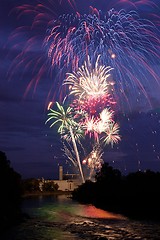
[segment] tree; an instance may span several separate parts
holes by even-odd
[[[0,152],[0,189],[1,193],[0,202],[0,225],[1,229],[9,224],[15,223],[15,218],[16,220],[20,213],[21,193],[22,195],[21,186],[21,176],[10,167],[10,162],[7,158],[5,153],[1,151]]]
[[[30,192],[39,191],[39,180],[38,180],[34,178],[31,178],[23,180],[23,188],[24,192]]]
[[[49,191],[54,192],[52,191],[57,191],[59,186],[58,185],[58,184],[53,183],[55,182],[46,182],[45,184],[44,182],[43,190],[45,191]]]

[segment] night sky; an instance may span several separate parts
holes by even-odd
[[[71,164],[63,157],[60,138],[55,129],[50,129],[48,125],[44,125],[47,118],[47,111],[46,107],[49,100],[48,93],[51,88],[53,92],[58,90],[53,88],[54,74],[54,70],[51,77],[50,72],[51,65],[43,74],[35,90],[34,85],[27,92],[27,87],[31,80],[38,74],[39,67],[35,60],[41,55],[41,61],[46,61],[46,53],[42,46],[42,42],[45,32],[43,24],[42,31],[37,31],[35,43],[27,56],[29,62],[32,58],[32,63],[35,67],[33,72],[33,65],[30,72],[24,64],[19,64],[15,57],[22,51],[23,44],[29,35],[27,26],[23,34],[16,30],[18,35],[11,35],[15,29],[32,24],[32,17],[30,13],[17,17],[17,12],[13,9],[17,6],[24,4],[30,4],[30,0],[1,0],[0,7],[0,89],[0,150],[5,152],[8,158],[11,162],[11,166],[22,175],[23,178],[36,177],[57,178],[58,174],[58,165],[63,163],[66,171],[71,172],[72,168]],[[117,118],[120,125],[120,134],[122,138],[121,142],[113,148],[106,146],[103,158],[104,160],[120,170],[123,174],[134,171],[150,169],[156,171],[160,171],[160,83],[160,79],[150,79],[150,85],[146,86],[148,95],[151,103],[151,107],[144,99],[140,102],[133,98],[131,110],[125,109],[117,111]],[[129,3],[123,2],[123,7],[127,9],[131,9],[133,3],[137,3],[136,9],[143,17],[147,17],[151,21],[155,20],[154,15],[160,14],[160,0],[151,1],[157,5],[144,5],[143,3],[148,1],[140,1],[134,0]],[[86,12],[90,5],[99,9],[107,10],[115,3],[114,7],[121,8],[117,3],[119,1],[95,0],[89,1],[77,0],[77,7],[80,12]],[[59,0],[55,1],[55,16],[67,11],[70,12],[75,11],[63,0],[61,5],[56,4]],[[160,75],[160,60],[153,63],[155,64],[150,63],[157,74]],[[160,56],[159,48],[157,48],[157,55]],[[160,31],[160,19],[157,25]],[[33,5],[37,1],[31,0]]]

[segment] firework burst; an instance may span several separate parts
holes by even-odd
[[[83,183],[84,181],[84,177],[81,165],[79,154],[76,142],[75,136],[73,130],[74,129],[76,124],[75,121],[74,121],[71,113],[72,109],[69,107],[65,110],[63,106],[61,106],[57,101],[56,103],[58,111],[56,111],[52,109],[50,109],[50,111],[48,114],[49,117],[46,122],[47,123],[52,120],[54,120],[53,121],[50,126],[51,127],[52,127],[56,124],[60,123],[60,125],[58,129],[58,131],[61,135],[64,134],[65,130],[69,131],[73,146],[77,162],[82,180]],[[72,159],[72,162],[75,163],[75,161],[72,157],[70,160]],[[64,138],[64,135],[63,136]]]
[[[149,93],[147,89],[151,87],[151,81],[155,81],[159,82],[159,77],[156,70],[151,67],[159,61],[159,48],[160,44],[159,31],[153,23],[145,18],[139,15],[137,9],[144,4],[152,10],[157,6],[151,1],[135,1],[124,1],[112,1],[112,4],[104,2],[108,11],[104,12],[93,7],[90,8],[90,12],[81,13],[76,10],[77,1],[66,0],[64,6],[64,0],[50,1],[46,2],[42,1],[36,5],[23,5],[15,9],[19,18],[26,14],[32,17],[31,24],[17,29],[12,33],[9,39],[9,44],[12,43],[14,48],[18,53],[9,71],[10,77],[14,74],[15,69],[23,68],[25,72],[32,72],[34,76],[28,86],[26,92],[33,88],[36,90],[39,80],[45,76],[45,72],[49,74],[53,80],[49,91],[47,100],[51,98],[55,100],[60,97],[62,100],[66,92],[64,87],[61,91],[62,80],[67,72],[71,72],[75,71],[86,61],[89,54],[91,61],[95,61],[100,54],[102,65],[114,67],[113,78],[116,83],[117,103],[120,107],[126,107],[127,104],[131,109],[133,99],[140,102],[144,98],[150,103]],[[155,24],[159,26],[159,18],[154,14],[155,20]],[[22,39],[20,44],[17,44],[18,36]],[[130,8],[126,11],[119,6],[128,7]],[[55,91],[56,85],[59,90]],[[85,6],[90,6],[88,2]],[[40,54],[38,48],[41,49]],[[95,6],[97,1],[94,1]],[[130,10],[132,6],[133,10]]]
[[[94,178],[95,173],[99,171],[100,171],[101,167],[102,167],[103,161],[102,157],[103,153],[101,148],[97,143],[93,148],[93,149],[90,153],[82,162],[82,164],[87,165],[87,167],[88,167],[90,171],[89,175],[89,179],[90,179]]]
[[[75,106],[76,110],[79,110],[79,107],[82,111],[86,111],[92,114],[94,114],[99,110],[97,109],[102,110],[106,104],[110,105],[115,104],[115,101],[113,101],[113,97],[111,95],[113,88],[113,81],[111,81],[110,75],[110,71],[113,69],[108,66],[103,65],[99,64],[100,56],[98,56],[94,66],[93,65],[90,60],[89,56],[88,55],[88,59],[76,72],[67,74],[67,77],[64,82],[64,85],[68,85],[70,93],[68,94],[74,96],[73,106]]]
[[[131,109],[134,98],[137,102],[144,98],[150,103],[150,100],[147,88],[151,86],[151,79],[157,82],[158,87],[159,77],[153,67],[159,60],[160,41],[159,32],[155,25],[150,21],[140,16],[136,8],[140,3],[144,2],[149,6],[155,7],[149,0],[143,1],[126,1],[134,10],[117,9],[116,3],[124,3],[125,0],[112,1],[115,8],[110,7],[105,13],[94,7],[90,7],[90,11],[85,14],[77,11],[76,0],[48,0],[48,3],[42,0],[34,6],[26,4],[17,8],[17,13],[19,18],[24,14],[28,14],[33,17],[28,26],[20,27],[13,32],[9,39],[9,45],[11,41],[16,56],[9,71],[10,77],[14,74],[15,69],[23,69],[26,73],[31,72],[34,76],[28,85],[26,92],[33,88],[35,91],[40,79],[45,76],[46,72],[50,74],[52,81],[47,100],[59,98],[63,99],[66,94],[72,97],[72,104],[66,109],[58,103],[56,103],[58,111],[52,110],[49,105],[49,111],[47,123],[52,121],[51,127],[59,124],[58,131],[64,141],[72,143],[74,152],[69,150],[64,146],[64,150],[73,164],[79,168],[83,183],[84,180],[77,144],[84,134],[89,134],[91,138],[94,136],[95,146],[86,161],[90,169],[100,168],[102,160],[101,150],[96,146],[104,144],[117,144],[121,139],[119,132],[119,125],[114,120],[114,113],[113,108],[116,103],[121,107],[126,107],[126,103]],[[62,89],[62,82],[66,75],[68,73],[65,81]],[[17,43],[17,37],[21,37],[22,41]],[[110,72],[113,68],[113,73],[111,78]],[[157,26],[159,23],[159,18],[157,18]],[[67,11],[63,9],[67,5]]]
[[[116,124],[112,117],[112,119],[108,119],[108,115],[107,118],[104,122],[104,119],[101,119],[101,117],[98,117],[94,118],[93,116],[90,118],[86,118],[82,125],[85,130],[86,135],[87,134],[89,134],[90,137],[94,136],[95,140],[99,143],[99,139],[102,139],[105,144],[110,144],[113,146],[114,143],[118,143],[121,139],[120,135],[119,134],[119,126],[117,122]],[[104,109],[102,112],[102,115],[104,111],[108,112],[108,109]],[[110,116],[114,114],[111,111]],[[99,136],[103,135],[103,137],[102,138]]]
[[[93,98],[97,99],[104,96],[104,95],[108,94],[108,87],[110,84],[108,80],[110,74],[109,72],[113,69],[109,66],[99,65],[99,60],[100,56],[99,55],[96,61],[95,68],[93,68],[90,59],[88,55],[88,61],[83,64],[75,73],[69,73],[67,79],[65,80],[65,84],[68,84],[70,87],[70,92],[71,96],[72,94],[79,98],[79,99],[83,98],[83,99],[87,97],[88,98],[92,96]]]
[[[113,87],[113,81],[111,81],[110,72],[112,70],[109,66],[105,66],[100,64],[100,56],[98,56],[94,66],[91,62],[88,56],[88,61],[83,64],[76,72],[67,74],[67,78],[65,79],[64,84],[69,86],[70,96],[74,98],[71,105],[75,109],[77,120],[79,117],[79,123],[84,130],[85,130],[85,134],[89,134],[90,137],[94,137],[95,140],[99,143],[100,136],[106,134],[106,137],[103,138],[107,144],[111,143],[111,145],[118,142],[118,138],[120,141],[118,126],[118,124],[113,125],[114,120],[113,119],[114,115],[114,111],[112,110],[111,106],[115,105],[113,94],[114,94]]]
[[[114,68],[114,79],[116,79],[117,92],[119,103],[122,102],[127,101],[130,107],[131,96],[137,99],[139,95],[146,98],[149,103],[149,99],[146,88],[150,85],[149,78],[153,78],[158,82],[159,77],[151,66],[158,61],[159,55],[157,48],[159,49],[160,41],[158,35],[158,31],[154,25],[149,21],[145,19],[141,19],[136,11],[131,11],[127,12],[123,9],[119,11],[112,9],[105,14],[104,15],[101,11],[93,12],[87,15],[64,16],[60,18],[45,41],[47,46],[49,46],[49,56],[51,59],[53,66],[58,65],[61,69],[65,67],[69,69],[77,71],[79,65],[86,60],[86,56],[91,56],[93,62],[96,60],[100,54],[101,60],[103,64],[110,66]],[[95,83],[95,89],[94,94],[100,89],[96,89],[96,83],[97,79],[93,79],[92,83]],[[73,91],[78,94],[75,84]],[[127,89],[132,88],[130,94],[127,93]],[[87,91],[91,83],[87,82],[90,84],[85,86]],[[88,75],[87,71],[82,73]],[[83,87],[83,81],[82,79],[81,87]],[[81,71],[77,73],[80,75]]]
[[[119,125],[113,121],[111,122],[110,122],[106,128],[106,135],[102,138],[104,143],[107,144],[111,144],[113,147],[113,144],[117,144],[121,139],[121,138],[119,134]]]

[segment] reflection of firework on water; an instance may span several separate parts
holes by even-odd
[[[94,146],[92,151],[91,152],[82,162],[82,164],[87,165],[87,167],[88,167],[90,171],[89,175],[89,179],[92,179],[94,176],[96,172],[100,171],[101,167],[102,167],[103,161],[102,157],[103,153],[101,148],[98,144]]]

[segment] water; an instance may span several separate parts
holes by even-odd
[[[79,240],[83,239],[90,240],[102,240],[107,239],[112,240],[116,239],[120,240],[145,239],[154,239],[152,240],[160,239],[160,224],[151,222],[146,222],[134,221],[126,218],[121,215],[118,215],[98,209],[91,205],[83,205],[73,201],[65,195],[61,195],[57,196],[43,196],[28,198],[24,200],[23,206],[23,210],[30,215],[30,218],[25,221],[18,226],[10,230],[10,231],[0,238],[2,240]]]

